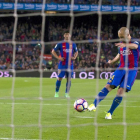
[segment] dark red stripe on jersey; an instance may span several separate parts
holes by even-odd
[[[128,56],[129,68],[134,68],[134,62],[135,64],[134,59],[134,55],[132,50],[130,49],[128,50],[131,52]]]
[[[73,57],[73,51],[72,53],[73,49],[73,43],[69,43],[69,50],[72,50],[69,52],[69,56]],[[71,60],[70,63],[71,66],[73,61],[73,60]]]
[[[125,64],[123,56],[123,48],[120,48],[120,64],[121,62],[120,68],[122,68],[126,65]]]
[[[66,51],[66,43],[64,41],[62,44],[63,55],[64,61],[62,61],[62,65],[66,65],[66,54],[67,56]]]
[[[137,65],[138,67],[139,55],[139,50],[137,48]]]

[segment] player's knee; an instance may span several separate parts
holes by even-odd
[[[116,87],[108,84],[104,87],[108,89],[108,91],[110,91]]]
[[[119,88],[117,94],[119,95],[123,95],[125,91],[126,92],[129,92],[130,90],[129,89]]]
[[[115,89],[117,87],[114,85],[110,85],[111,90],[112,89]]]
[[[117,96],[118,94],[119,96],[124,94],[124,90],[125,92],[124,88],[119,88],[117,92]]]

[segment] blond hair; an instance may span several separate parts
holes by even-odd
[[[122,40],[120,41],[126,42],[127,38],[128,40],[129,33],[129,29],[125,27],[121,27],[118,32],[118,37]]]

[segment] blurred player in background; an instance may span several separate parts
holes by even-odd
[[[132,86],[133,85],[137,75],[137,71],[138,65],[139,55],[140,47],[138,42],[136,40],[135,42],[131,42],[131,37],[129,33],[129,31],[126,27],[122,27],[118,32],[118,35],[120,39],[121,43],[116,43],[115,45],[119,47],[119,51],[117,55],[113,60],[109,60],[108,62],[109,64],[113,64],[119,60],[120,60],[120,62],[119,66],[112,76],[109,80],[107,84],[99,93],[93,103],[88,108],[89,111],[95,111],[97,106],[99,103],[99,102],[103,100],[111,90],[117,88],[115,87],[119,86],[116,97],[115,97],[111,106],[105,117],[105,119],[112,119],[112,115],[114,111],[119,105],[121,102],[123,97],[123,93],[126,92],[130,91]],[[128,68],[128,77],[126,77],[126,70],[124,70],[124,66]],[[128,62],[126,65],[125,62],[127,56],[128,58]],[[125,79],[127,80],[125,83]],[[125,84],[126,82],[126,86]]]
[[[73,59],[74,61],[77,57],[78,53],[77,48],[75,43],[71,41],[71,36],[69,32],[65,32],[64,37],[64,41],[60,43],[58,43],[52,51],[52,53],[56,59],[57,58],[60,61],[58,67],[58,78],[56,82],[56,86],[55,95],[54,97],[59,97],[59,90],[61,83],[63,77],[66,76],[67,80],[66,86],[65,97],[69,97],[69,92],[71,84],[71,79],[73,76]],[[60,51],[60,58],[56,53],[57,49],[58,50]],[[67,69],[70,68],[69,70]]]

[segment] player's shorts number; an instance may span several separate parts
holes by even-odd
[[[114,74],[109,80],[109,82],[110,84],[113,80],[115,76]]]
[[[111,80],[113,80],[115,75],[114,74],[111,78]]]
[[[58,75],[62,72],[60,71],[62,70],[58,69]]]

